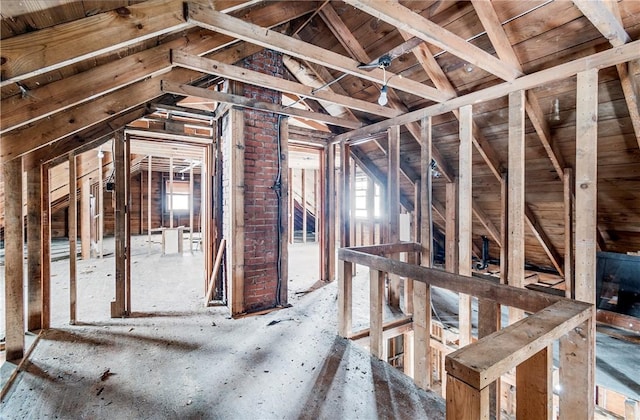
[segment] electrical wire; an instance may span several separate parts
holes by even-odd
[[[281,146],[281,124],[283,116],[282,114],[278,115],[277,134],[277,155],[278,169],[274,184],[271,188],[275,192],[277,199],[277,247],[276,251],[277,259],[276,265],[277,277],[275,302],[277,307],[282,305],[281,297],[282,285],[282,258],[281,247],[282,235],[281,231],[282,213],[282,208],[281,199],[282,193],[281,189],[282,185],[282,169]]]

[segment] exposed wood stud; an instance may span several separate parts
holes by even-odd
[[[41,243],[42,247],[41,254],[41,285],[42,311],[41,328],[46,329],[50,328],[50,314],[51,300],[50,291],[51,269],[51,214],[50,191],[50,175],[48,165],[41,165],[41,173],[42,171],[41,179],[42,183],[41,190],[41,224],[42,232]]]
[[[399,182],[400,168],[400,126],[388,128],[388,141],[389,145],[388,158],[388,167],[386,195],[386,210],[388,225],[388,235],[386,239],[387,243],[397,243],[400,239],[400,186]],[[391,307],[396,308],[400,308],[400,277],[389,273],[388,298],[388,302]]]
[[[23,254],[23,208],[22,204],[23,186],[22,159],[15,159],[2,165],[5,194],[5,241],[5,321],[6,328],[5,347],[5,354],[6,360],[16,360],[22,358],[25,350],[24,331],[25,321],[24,317],[23,280],[24,275]]]
[[[116,262],[115,273],[115,300],[111,302],[111,318],[125,317],[126,313],[126,260],[126,215],[125,211],[126,199],[126,188],[125,179],[128,175],[125,171],[125,156],[124,133],[122,129],[115,133],[114,141],[114,157],[113,155],[115,189],[113,193],[114,199],[115,223],[115,258]]]
[[[382,360],[386,360],[385,347],[386,347],[383,335],[383,318],[384,310],[383,305],[385,284],[384,286],[385,273],[375,270],[370,270],[370,343],[370,347],[372,355]]]
[[[559,378],[563,388],[559,394],[559,418],[593,418],[595,399],[595,319],[589,319],[568,333],[560,339],[559,350]]]
[[[27,251],[28,256],[27,267],[28,298],[27,315],[27,330],[32,331],[37,330],[42,328],[42,225],[42,171],[40,167],[36,167],[27,171]]]
[[[459,179],[458,204],[459,208],[458,217],[458,273],[462,275],[471,276],[472,258],[472,171],[472,128],[473,122],[471,104],[460,108],[459,129],[460,133],[459,160]],[[459,294],[459,320],[460,346],[464,346],[470,343],[472,339],[471,310],[471,296],[466,294]]]
[[[457,244],[458,236],[458,201],[457,194],[458,184],[456,178],[456,182],[450,182],[446,184],[446,196],[445,209],[446,213],[445,224],[445,268],[447,272],[454,273],[458,273],[458,248]]]
[[[70,267],[69,277],[70,309],[70,324],[73,325],[76,323],[77,312],[77,203],[78,199],[77,192],[77,178],[76,157],[73,153],[69,153],[68,170],[69,182],[68,180],[69,192],[68,223],[69,249],[70,255],[69,263]]]
[[[508,241],[509,245],[507,254],[509,271],[508,284],[515,287],[524,287],[525,241],[524,225],[525,221],[525,100],[525,91],[518,91],[509,94],[509,151],[508,196],[508,228],[509,236]],[[524,315],[510,308],[511,323]]]
[[[553,417],[553,386],[552,382],[553,358],[553,346],[547,346],[526,361],[517,366],[516,371],[516,416],[518,419],[533,420],[546,419],[551,420]]]
[[[598,73],[596,69],[578,73],[577,83],[576,138],[575,207],[575,281],[574,290],[576,299],[595,304],[596,248],[597,216],[597,141],[598,93],[597,89]]]
[[[230,153],[228,157],[231,161],[229,179],[231,199],[228,213],[230,218],[231,236],[227,238],[227,265],[230,269],[230,292],[231,314],[236,315],[242,313],[244,309],[244,182],[244,118],[242,110],[232,109],[228,112],[229,124],[229,131],[225,136],[226,148],[225,152]]]

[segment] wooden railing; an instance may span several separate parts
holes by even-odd
[[[499,284],[483,279],[463,276],[399,261],[385,256],[406,252],[416,254],[422,249],[418,243],[400,243],[362,247],[343,248],[338,251],[339,265],[338,297],[339,309],[339,335],[352,338],[352,285],[353,263],[370,268],[371,306],[369,335],[371,352],[380,358],[384,351],[384,329],[381,306],[385,273],[401,276],[416,282],[474,296],[481,302],[511,307],[532,314],[446,356],[446,402],[447,419],[490,419],[490,389],[497,380],[515,368],[516,376],[516,414],[518,419],[553,419],[553,344],[559,340],[559,384],[555,387],[559,397],[558,418],[578,419],[593,418],[594,407],[595,331],[595,310],[593,305],[535,291]],[[425,382],[416,377],[415,382],[421,386]]]

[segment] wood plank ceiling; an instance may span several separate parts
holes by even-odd
[[[281,90],[288,104],[299,102],[288,112],[313,127],[339,134],[507,82],[631,42],[640,50],[640,1],[543,1],[439,1],[421,0],[403,1],[357,0],[335,1],[284,1],[198,0],[185,3],[175,0],[26,0],[1,2],[1,162],[25,155],[27,163],[40,164],[96,140],[105,141],[115,130],[151,112],[151,103],[176,104],[176,98],[200,96],[207,99],[199,106],[240,100],[199,82],[216,78],[240,80]],[[564,252],[563,177],[575,164],[576,78],[566,77],[529,90],[526,99],[526,260],[535,265],[561,269]],[[640,114],[638,106],[639,52],[632,61],[600,70],[598,96],[598,224],[603,249],[617,252],[640,251]],[[499,255],[500,181],[508,169],[508,119],[507,96],[473,105],[473,155],[474,241],[484,234],[492,240],[492,256]],[[433,153],[437,174],[433,184],[435,202],[445,203],[445,184],[458,176],[458,111],[433,116]],[[413,190],[420,173],[420,122],[413,122],[401,127],[401,198],[410,208],[413,204]],[[289,80],[278,82],[269,77],[241,71],[233,64],[265,47],[283,52]],[[387,137],[375,134],[352,148],[355,160],[383,182],[387,168]],[[387,68],[360,69],[362,63],[375,63],[388,52],[397,53]],[[389,103],[383,107],[377,103],[382,85],[387,84]]]

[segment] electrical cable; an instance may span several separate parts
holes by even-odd
[[[281,231],[282,213],[281,197],[282,177],[281,139],[281,123],[283,115],[278,115],[277,131],[277,154],[278,170],[274,184],[271,188],[275,192],[277,199],[277,247],[276,251],[277,259],[276,265],[277,277],[275,302],[277,307],[282,305],[281,297],[282,285],[282,262],[281,247],[282,235]]]

